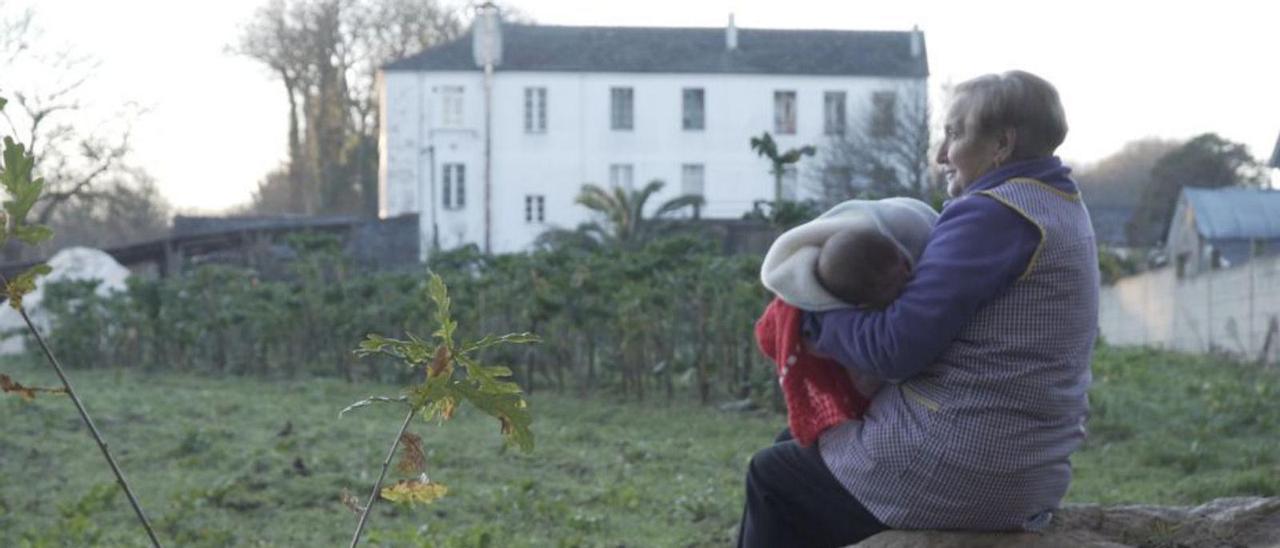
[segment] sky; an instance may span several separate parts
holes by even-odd
[[[1256,157],[1267,160],[1280,131],[1280,28],[1280,2],[1231,0],[1142,2],[1119,0],[1032,1],[834,0],[653,0],[624,2],[609,0],[510,0],[510,4],[542,24],[723,27],[732,12],[739,28],[805,28],[855,30],[907,30],[916,25],[925,33],[933,90],[985,73],[1021,68],[1041,75],[1059,87],[1071,130],[1058,154],[1077,165],[1097,160],[1142,137],[1185,138],[1208,131],[1248,145]],[[104,113],[130,102],[144,109],[132,124],[133,163],[153,174],[166,198],[180,211],[211,213],[248,202],[259,180],[285,160],[287,105],[282,85],[258,62],[227,51],[263,0],[133,1],[42,0],[28,3],[0,0],[0,11],[33,4],[45,44],[65,44],[100,61],[85,89],[87,107]]]

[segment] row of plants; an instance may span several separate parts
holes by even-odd
[[[512,365],[525,389],[611,390],[642,399],[656,391],[671,397],[687,392],[702,401],[765,395],[772,375],[755,350],[751,326],[768,299],[757,280],[758,256],[722,256],[715,241],[684,233],[630,246],[560,246],[522,254],[486,256],[471,247],[437,254],[420,272],[363,272],[343,257],[338,240],[320,235],[296,236],[288,242],[298,253],[285,279],[266,279],[251,269],[208,264],[176,277],[156,279],[131,278],[124,292],[97,292],[95,280],[47,283],[42,303],[51,343],[65,363],[73,367],[125,367],[278,377],[331,374],[349,380],[374,379],[399,383],[405,370],[354,356],[351,349],[369,333],[429,332],[423,308],[429,270],[441,276],[456,297],[453,313],[462,336],[477,338],[487,333],[530,332],[544,336],[543,345],[490,349],[484,358]]]

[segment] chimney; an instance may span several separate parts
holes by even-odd
[[[910,38],[910,53],[913,58],[919,58],[922,52],[922,32],[919,30],[918,25],[913,25]]]
[[[486,65],[500,65],[502,58],[502,34],[500,9],[491,2],[486,2],[476,7],[476,13],[472,25],[473,40],[472,45],[473,56],[477,66],[482,67]]]
[[[729,17],[728,25],[726,29],[726,51],[735,51],[738,47],[738,30],[734,21],[734,15],[731,13]]]

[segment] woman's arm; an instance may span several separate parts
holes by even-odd
[[[915,375],[931,364],[972,318],[978,309],[1008,288],[1027,268],[1041,238],[1039,228],[1015,211],[986,196],[970,195],[948,205],[943,211],[910,281],[896,300],[884,310],[844,309],[815,314],[808,326],[816,328],[814,348],[857,372],[889,380],[900,381]]]

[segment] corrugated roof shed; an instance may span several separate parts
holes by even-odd
[[[738,29],[738,48],[726,49],[726,28],[590,27],[502,24],[503,55],[499,71],[695,73],[838,75],[900,77],[924,77],[928,75],[927,55],[922,32],[914,31],[862,31]],[[477,70],[471,51],[472,38],[470,34],[384,66],[387,71],[427,70],[432,71]],[[919,42],[913,47],[913,33]]]
[[[1280,191],[1243,188],[1220,188],[1216,189],[1184,188],[1183,192],[1189,202],[1199,234],[1206,239],[1271,239],[1280,238]]]

